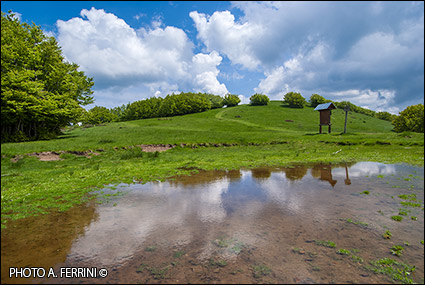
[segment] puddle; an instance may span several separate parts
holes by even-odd
[[[2,260],[1,283],[260,283],[387,283],[393,281],[388,276],[374,273],[366,268],[372,262],[386,257],[417,267],[410,277],[416,282],[424,282],[424,246],[420,242],[424,237],[424,169],[406,165],[390,165],[368,162],[339,165],[323,164],[285,168],[262,168],[250,170],[210,171],[170,181],[128,185],[120,185],[102,190],[107,194],[102,204],[76,207],[69,212],[12,222],[1,234]],[[38,278],[18,279],[9,277],[9,267],[44,267],[47,273],[50,267],[59,275],[60,267],[106,268],[109,276],[103,278]],[[391,246],[402,245],[405,249],[400,257],[391,254]],[[402,222],[395,221],[390,217],[399,214],[401,208],[406,210]],[[382,236],[388,229],[392,235],[389,240]],[[335,242],[335,248],[324,246],[329,241]],[[336,253],[341,249],[350,250],[346,255]],[[402,205],[403,201],[412,203]]]

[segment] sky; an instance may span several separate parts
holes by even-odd
[[[287,91],[298,92],[308,100],[312,94],[318,94],[330,100],[339,101],[347,100],[357,105],[377,111],[385,111],[396,114],[411,105],[424,104],[424,1],[379,2],[348,1],[334,2],[287,2],[166,1],[1,1],[1,11],[6,12],[12,10],[21,21],[38,24],[48,36],[56,37],[66,60],[78,64],[88,77],[93,77],[95,103],[86,107],[103,106],[110,108],[151,97],[183,92],[205,92],[224,96],[228,93],[239,95],[245,105],[249,102],[249,97],[256,93],[266,94],[272,100],[282,100]]]

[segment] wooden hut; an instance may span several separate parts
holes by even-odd
[[[328,133],[331,133],[331,110],[336,108],[334,104],[330,102],[330,103],[319,104],[314,110],[320,112],[320,118],[319,129],[319,133],[322,133],[322,126],[328,126]]]

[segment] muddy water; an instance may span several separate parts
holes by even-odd
[[[182,177],[171,181],[118,186],[104,189],[106,195],[102,204],[81,206],[65,213],[18,221],[10,224],[1,234],[1,283],[257,283],[387,283],[393,281],[388,276],[374,273],[367,269],[371,262],[385,257],[417,267],[410,277],[416,282],[424,282],[424,247],[420,242],[424,237],[424,169],[405,165],[390,165],[368,162],[361,162],[356,164],[299,166],[287,168],[264,168],[260,169],[204,172],[188,177]],[[51,268],[59,277],[18,279],[9,277],[9,267],[43,267],[47,272]],[[96,278],[81,273],[79,278],[60,278],[61,268],[96,267]],[[402,206],[400,202],[409,200],[398,198],[400,194],[415,194],[420,207]],[[389,250],[395,245],[404,245],[402,257],[393,256]],[[393,221],[390,216],[398,215],[400,209],[406,209],[407,214],[401,222]],[[336,248],[323,246],[320,241],[333,241]],[[349,255],[336,254],[337,249],[351,250]],[[381,236],[387,229],[392,232],[391,240]],[[108,271],[107,277],[101,278],[99,272],[102,267]],[[370,194],[360,194],[367,190]]]

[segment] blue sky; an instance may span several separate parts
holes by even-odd
[[[388,111],[396,114],[408,106],[424,102],[424,5],[423,1],[377,2],[294,2],[160,1],[56,1],[1,1],[2,12],[15,11],[22,21],[39,25],[47,34],[56,37],[66,59],[79,65],[81,70],[94,79],[94,89],[95,105],[113,107],[153,96],[165,96],[173,92],[206,92],[222,95],[229,93],[240,95],[243,103],[248,103],[250,96],[257,92],[266,94],[273,100],[281,100],[288,91],[300,92],[307,100],[314,92],[334,101],[348,100],[357,105],[379,111]]]

